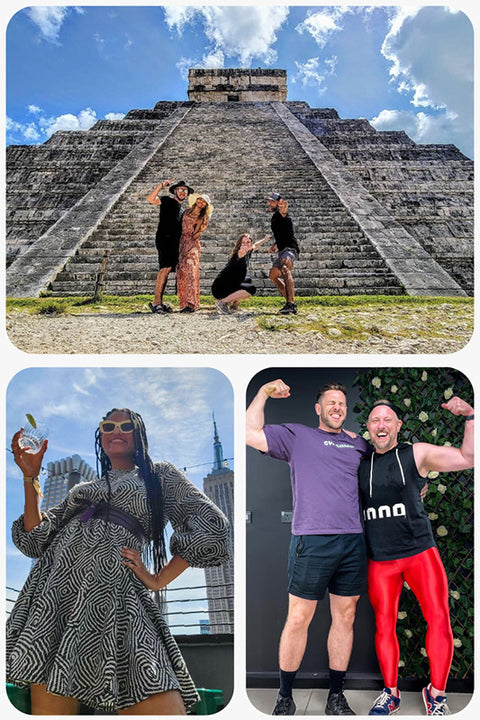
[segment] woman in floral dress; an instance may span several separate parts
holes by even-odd
[[[102,477],[75,485],[60,505],[45,512],[40,512],[38,476],[48,441],[35,455],[19,448],[19,431],[12,440],[13,458],[24,474],[25,512],[13,525],[13,540],[26,556],[38,558],[14,606],[7,623],[7,682],[30,689],[33,714],[60,715],[77,714],[79,702],[103,713],[131,714],[182,715],[198,701],[198,695],[177,645],[162,614],[149,589],[163,589],[190,565],[201,567],[224,564],[229,556],[228,521],[217,507],[169,462],[153,463],[149,455],[145,428],[141,417],[132,411],[114,409],[108,413],[96,431],[96,451]],[[174,531],[170,541],[171,558],[167,563],[163,528],[169,519]],[[142,555],[154,570],[150,573],[141,560]]]
[[[182,219],[182,232],[179,249],[179,258],[177,266],[177,292],[179,300],[180,313],[192,313],[198,308],[200,295],[200,259],[201,249],[199,237],[207,227],[213,210],[213,206],[208,195],[194,193],[188,197],[189,207],[184,213]]]

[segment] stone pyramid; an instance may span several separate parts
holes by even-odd
[[[109,294],[152,294],[157,270],[157,258],[154,240],[159,211],[147,203],[146,196],[163,178],[178,177],[211,196],[215,209],[209,226],[202,238],[201,291],[209,294],[213,278],[224,265],[240,231],[250,231],[256,240],[270,230],[265,197],[274,189],[286,198],[302,252],[294,268],[297,295],[347,294],[469,295],[473,293],[473,163],[453,145],[416,145],[404,132],[378,132],[365,120],[339,118],[336,110],[310,108],[305,102],[288,102],[285,70],[193,70],[189,73],[188,101],[158,102],[153,109],[131,110],[122,120],[100,121],[88,131],[58,132],[40,146],[11,146],[7,148],[7,297],[35,296],[45,291],[55,296],[92,294],[103,259],[107,262],[103,291]],[[260,295],[275,292],[268,278],[270,256],[258,252],[250,265]],[[166,290],[174,292],[174,277]]]

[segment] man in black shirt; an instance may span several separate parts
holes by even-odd
[[[179,243],[182,230],[182,202],[194,191],[183,181],[178,181],[173,185],[173,178],[160,182],[147,197],[147,201],[151,204],[160,207],[159,221],[156,234],[155,243],[157,248],[159,261],[159,270],[157,274],[155,293],[153,303],[149,303],[150,310],[155,313],[171,313],[171,307],[163,303],[163,297],[169,274],[175,270],[178,260]],[[168,188],[171,196],[165,194],[160,196],[161,191]]]
[[[361,461],[359,469],[359,488],[368,556],[368,594],[375,613],[376,626],[375,645],[385,688],[375,701],[368,715],[389,715],[399,710],[400,696],[397,685],[399,658],[399,647],[396,631],[399,597],[406,581],[418,600],[428,626],[425,648],[430,662],[430,684],[423,689],[422,695],[428,715],[443,715],[448,713],[445,690],[453,653],[453,637],[450,625],[448,583],[428,517],[420,498],[421,489],[429,472],[453,472],[473,467],[474,453],[474,411],[471,405],[456,396],[440,406],[449,412],[465,418],[464,434],[461,448],[420,442],[399,444],[398,435],[401,427],[400,412],[390,401],[384,399],[376,401],[368,417],[367,428],[375,450],[369,458]]]
[[[267,199],[268,209],[272,212],[271,227],[275,241],[268,251],[277,253],[272,265],[269,275],[270,280],[275,284],[287,302],[280,310],[280,314],[296,314],[297,308],[294,302],[295,289],[292,274],[293,265],[299,254],[299,247],[295,238],[292,221],[288,213],[288,203],[277,193],[273,192]]]

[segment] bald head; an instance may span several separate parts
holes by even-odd
[[[398,433],[401,427],[402,423],[398,415],[398,410],[393,404],[386,400],[380,400],[375,403],[368,417],[367,426],[371,441],[377,453],[384,453],[396,446],[398,442]]]

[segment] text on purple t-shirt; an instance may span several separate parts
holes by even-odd
[[[292,535],[361,533],[363,531],[360,517],[358,487],[358,469],[360,461],[369,451],[369,444],[361,437],[352,438],[342,430],[339,434],[299,424],[266,425],[263,429],[267,440],[268,450],[265,455],[290,463],[293,508]]]

